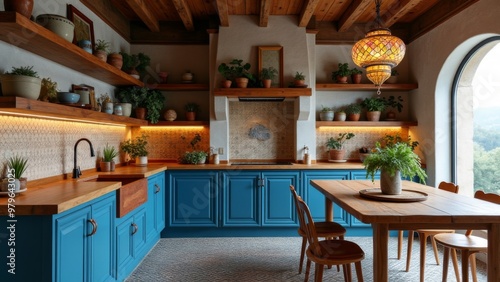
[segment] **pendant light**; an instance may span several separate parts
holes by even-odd
[[[368,32],[364,38],[355,43],[352,49],[352,58],[355,64],[366,69],[367,78],[371,81],[378,87],[377,94],[380,95],[380,87],[391,75],[391,70],[399,64],[403,58],[405,54],[406,47],[403,41],[399,38],[392,35],[389,29],[381,27],[380,8],[381,0],[375,0],[376,8],[376,18],[377,28]]]

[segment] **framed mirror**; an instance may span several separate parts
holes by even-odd
[[[258,46],[258,68],[259,76],[262,68],[274,67],[278,71],[278,75],[272,80],[271,87],[276,87],[283,88],[283,46]]]

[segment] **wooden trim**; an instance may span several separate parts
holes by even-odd
[[[377,87],[372,84],[353,84],[317,83],[316,88],[317,91],[376,91]],[[384,84],[381,86],[381,90],[392,91],[405,91],[414,90],[418,88],[418,84]]]
[[[257,97],[262,98],[277,97],[294,98],[302,96],[311,96],[312,94],[311,88],[220,88],[218,89],[214,89],[214,96],[240,97]]]
[[[376,122],[370,121],[316,121],[316,127],[323,127],[321,126],[330,127],[401,127],[418,126],[418,122],[414,121],[380,121]]]

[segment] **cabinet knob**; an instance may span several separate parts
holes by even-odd
[[[260,178],[258,178],[258,187],[263,188],[264,186],[264,179]]]
[[[95,220],[91,218],[91,219],[88,220],[88,222],[92,224],[92,228],[93,228],[91,233],[86,236],[93,236],[97,231],[98,226]]]
[[[156,189],[155,190],[155,194],[159,193],[161,189],[159,185],[158,184],[154,184],[154,185]]]
[[[134,223],[130,224],[132,225],[134,229],[132,233],[133,236],[138,230],[138,226]]]

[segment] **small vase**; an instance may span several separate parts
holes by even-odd
[[[130,117],[132,109],[132,104],[130,103],[120,103],[120,104],[122,107],[122,115],[128,117]]]
[[[138,166],[147,166],[148,161],[147,156],[139,156],[141,157],[136,157],[135,160],[135,165]]]
[[[111,102],[105,102],[103,106],[102,111],[109,114],[113,114],[114,108],[114,104]]]
[[[21,14],[22,15],[29,19],[31,17],[33,8],[34,2],[33,0],[4,0],[4,5],[5,11],[14,11]]]
[[[123,109],[121,105],[122,104],[116,103],[118,104],[114,104],[114,107],[113,114],[116,115],[122,116],[123,114]]]
[[[400,171],[398,170],[396,171],[394,176],[392,176],[387,172],[383,169],[381,171],[380,178],[380,182],[381,190],[382,194],[393,195],[397,195],[401,194],[402,190],[401,178]]]
[[[135,109],[135,112],[136,118],[141,119],[146,119],[146,108],[139,107]]]
[[[111,171],[111,162],[107,162],[101,161],[100,164],[100,168],[102,172],[107,172]]]

